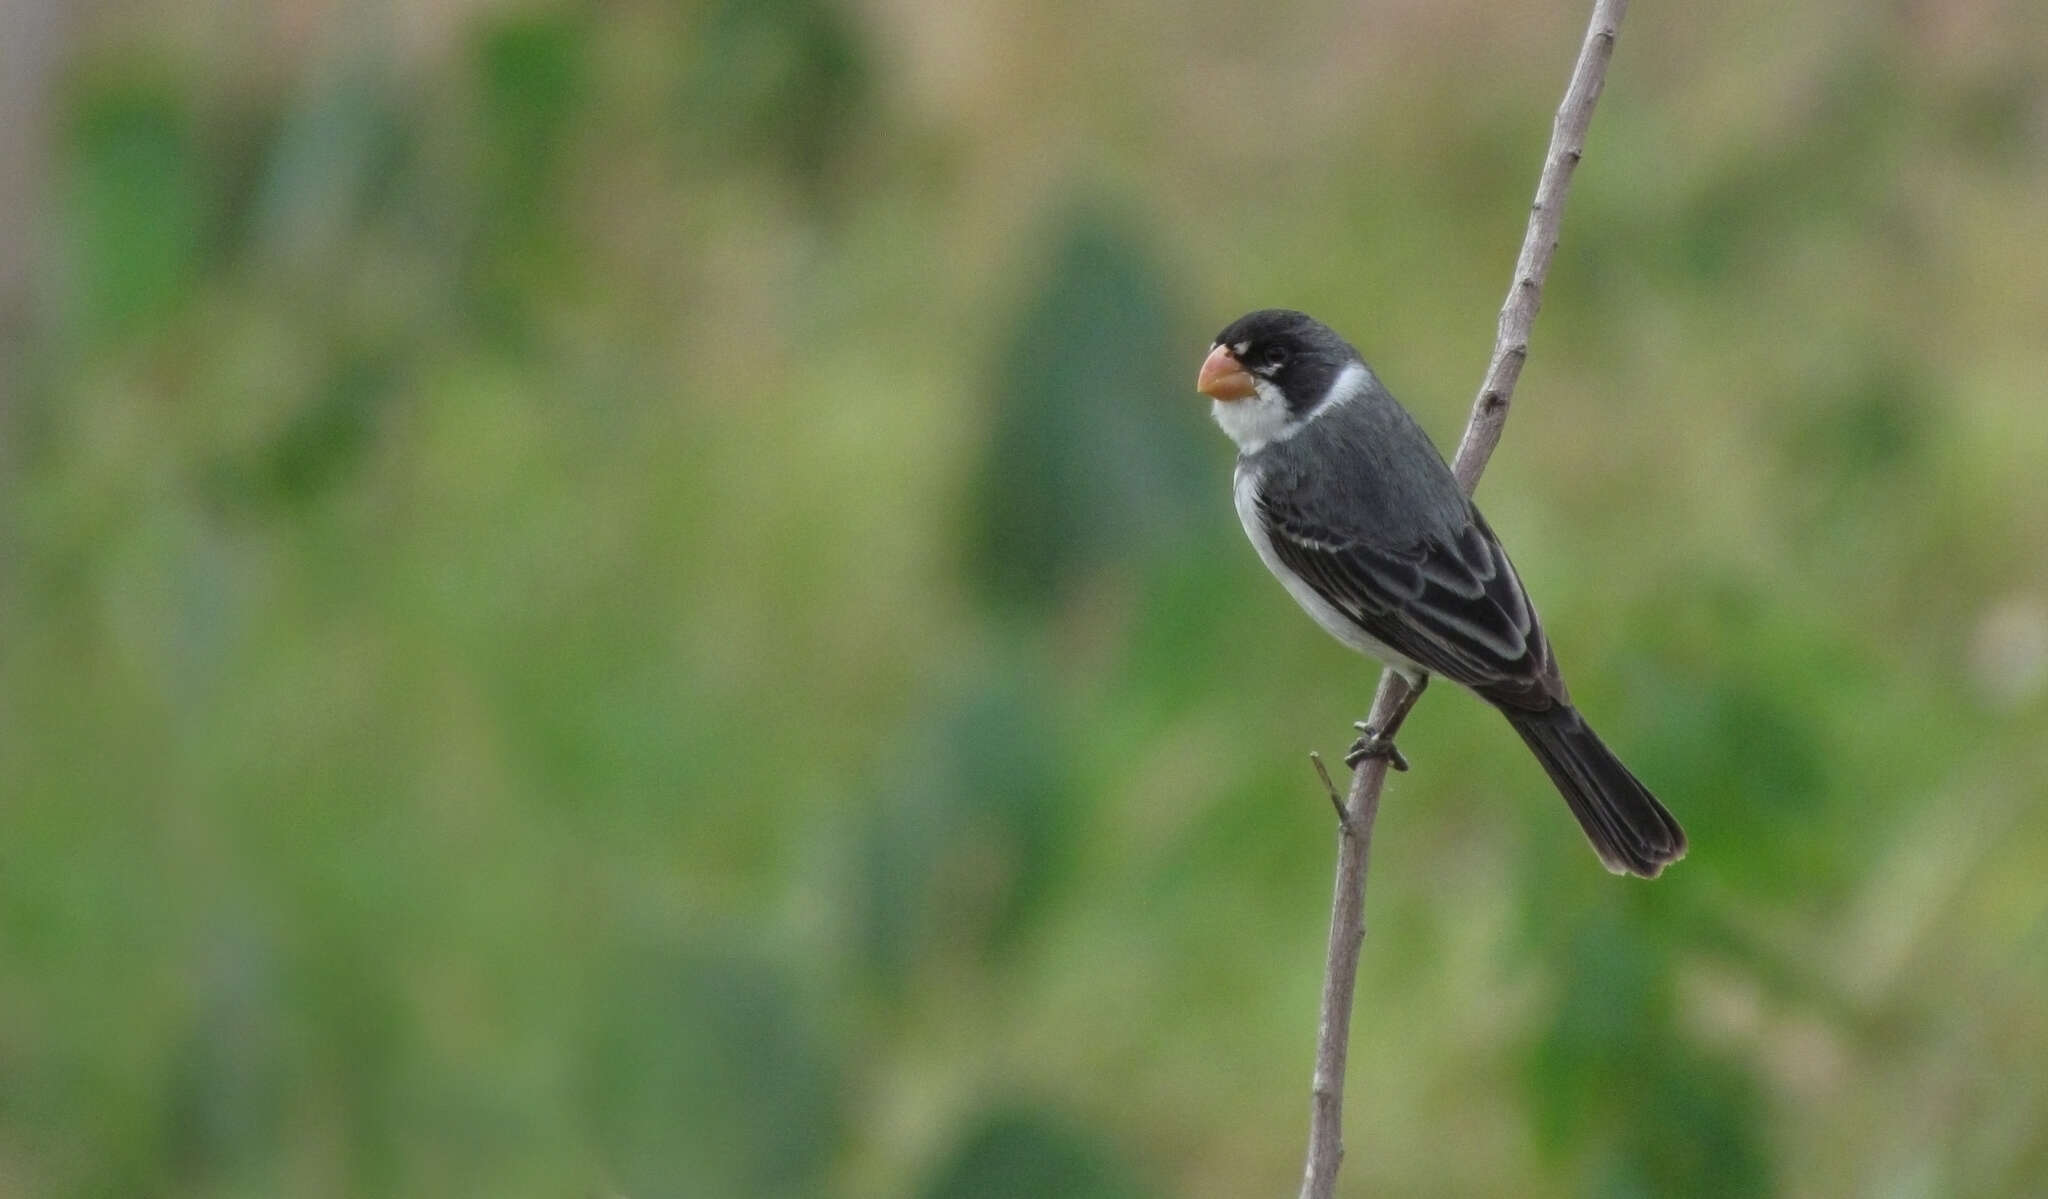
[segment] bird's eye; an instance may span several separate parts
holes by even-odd
[[[1273,345],[1264,349],[1260,354],[1261,364],[1269,369],[1277,369],[1285,365],[1289,357],[1289,351],[1282,345]]]

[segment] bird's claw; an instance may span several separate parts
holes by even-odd
[[[1362,734],[1351,745],[1345,756],[1346,765],[1355,770],[1366,760],[1377,757],[1386,759],[1393,770],[1405,772],[1409,770],[1409,763],[1392,740],[1381,735],[1377,729],[1368,722],[1360,721],[1353,724]]]

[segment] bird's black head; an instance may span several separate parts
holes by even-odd
[[[1291,414],[1297,417],[1314,407],[1329,391],[1339,374],[1349,365],[1360,360],[1355,349],[1324,324],[1303,313],[1285,309],[1268,309],[1252,312],[1231,323],[1216,336],[1215,345],[1224,350],[1249,374],[1274,385],[1281,393]]]

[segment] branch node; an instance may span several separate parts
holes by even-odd
[[[1347,832],[1350,831],[1350,816],[1318,752],[1311,750],[1309,756],[1311,762],[1324,787],[1326,793],[1335,812],[1340,828]],[[1326,1084],[1319,1081],[1317,1089],[1321,1091]]]

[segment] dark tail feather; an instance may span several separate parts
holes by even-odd
[[[1668,864],[1684,856],[1688,843],[1675,819],[1603,743],[1573,707],[1562,705],[1540,714],[1505,710],[1505,714],[1540,762],[1569,805],[1607,869],[1653,879]]]

